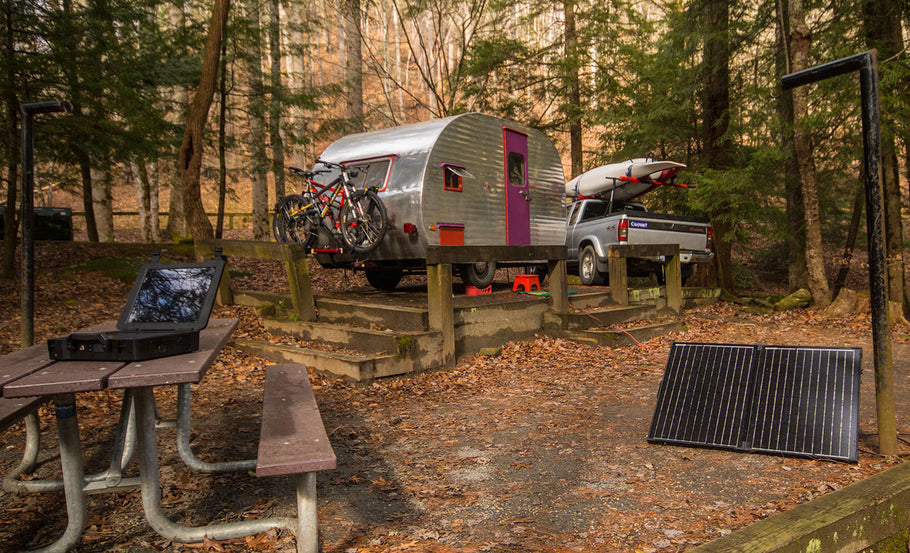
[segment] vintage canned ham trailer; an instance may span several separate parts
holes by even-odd
[[[321,238],[314,251],[316,259],[325,267],[357,267],[363,269],[370,283],[377,288],[393,289],[404,273],[426,270],[428,248],[439,246],[494,246],[483,250],[491,257],[469,263],[457,263],[453,266],[466,284],[484,289],[492,280],[496,262],[518,262],[513,252],[545,251],[533,246],[564,247],[566,234],[564,193],[565,183],[561,160],[552,141],[540,132],[514,122],[479,113],[468,113],[420,123],[346,136],[334,142],[321,154],[320,159],[357,167],[360,171],[354,182],[357,188],[375,187],[389,212],[389,228],[380,246],[365,259],[355,259],[346,253],[333,250],[332,245]],[[319,176],[320,182],[330,182],[333,174]]]

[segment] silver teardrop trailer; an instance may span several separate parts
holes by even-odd
[[[564,247],[566,234],[563,166],[555,146],[543,133],[511,121],[479,113],[469,113],[420,123],[346,136],[332,143],[319,157],[323,160],[359,168],[354,184],[358,189],[375,187],[389,215],[389,228],[381,244],[365,258],[356,258],[335,248],[328,237],[321,237],[314,249],[315,258],[325,267],[355,267],[363,270],[371,286],[393,290],[405,273],[426,271],[429,250],[440,251],[455,260],[454,267],[465,283],[483,289],[491,283],[496,264],[521,264],[523,256]],[[316,179],[327,184],[336,175],[324,174]],[[457,262],[459,251],[472,253],[461,258],[472,262]],[[442,246],[481,248],[436,248]]]

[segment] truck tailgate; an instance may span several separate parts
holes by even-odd
[[[702,251],[707,251],[707,236],[708,220],[703,218],[671,216],[664,219],[658,214],[648,214],[631,216],[627,219],[628,227],[628,242],[634,244],[659,244],[678,243],[681,250]]]

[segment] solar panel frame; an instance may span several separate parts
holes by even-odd
[[[858,411],[862,348],[833,348],[802,346],[780,346],[684,343],[676,342],[671,347],[664,376],[660,382],[654,416],[647,438],[649,442],[825,458],[855,462],[858,457]]]
[[[657,404],[648,439],[681,444],[699,443],[709,447],[740,449],[744,411],[749,392],[755,347],[746,345],[674,343],[669,356],[665,375],[660,384]],[[707,406],[711,410],[708,417],[701,416]]]
[[[754,397],[750,416],[752,428],[744,443],[744,448],[754,451],[812,457],[821,457],[854,462],[858,459],[858,416],[861,363],[861,349],[794,346],[765,346],[759,361],[761,365],[755,373]]]

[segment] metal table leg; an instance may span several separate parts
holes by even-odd
[[[86,491],[102,491],[138,485],[138,478],[122,478],[123,468],[127,466],[134,455],[136,438],[134,409],[131,390],[125,390],[117,434],[114,442],[110,468],[104,472],[84,476]],[[25,418],[27,435],[26,448],[22,464],[3,479],[3,490],[12,493],[42,493],[64,490],[64,478],[53,478],[23,481],[19,474],[28,474],[34,470],[40,443],[40,426],[36,415],[30,415]]]
[[[178,388],[177,421],[177,441],[178,451],[185,464],[195,471],[203,473],[240,472],[255,470],[256,466],[256,459],[221,462],[207,462],[199,460],[192,451],[189,442],[190,436],[191,389],[189,384],[180,384]]]
[[[55,412],[57,421],[59,445],[68,518],[68,524],[63,536],[54,543],[32,553],[63,553],[73,547],[79,540],[87,522],[87,516],[82,457],[74,393],[54,395]]]
[[[40,447],[41,436],[40,433],[40,422],[36,411],[24,416],[24,421],[26,429],[26,443],[24,448],[22,462],[3,478],[3,490],[9,492],[14,493],[18,491],[17,485],[20,481],[20,474],[30,474],[35,470],[37,463],[37,458]]]
[[[170,540],[183,543],[200,543],[206,538],[217,540],[236,538],[265,532],[273,528],[283,528],[297,534],[297,520],[289,518],[276,518],[261,519],[196,527],[189,527],[177,524],[167,518],[162,509],[158,459],[155,426],[155,403],[152,387],[136,388],[135,393],[139,448],[139,464],[142,500],[147,519],[154,530],[162,536]]]

